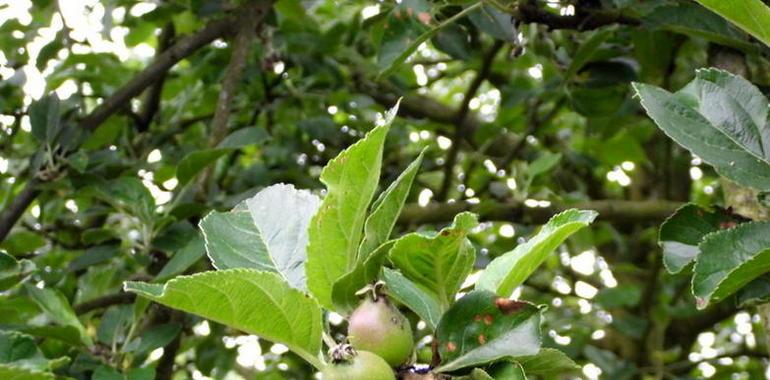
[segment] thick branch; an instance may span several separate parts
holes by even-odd
[[[12,228],[28,207],[40,192],[39,186],[41,181],[34,177],[28,181],[19,194],[17,195],[0,215],[0,243],[5,239]]]
[[[519,3],[518,9],[512,12],[513,17],[523,23],[536,23],[546,25],[550,30],[561,29],[590,30],[613,24],[640,25],[640,20],[620,13],[615,11],[602,10],[598,9],[594,10],[585,10],[578,8],[575,15],[560,15],[548,11],[538,6],[536,2],[528,1],[523,1]]]
[[[555,214],[570,208],[587,209],[592,209],[597,211],[601,220],[616,222],[658,222],[663,220],[675,211],[683,203],[664,200],[633,201],[619,200],[597,200],[566,204],[553,204],[548,207],[528,207],[519,202],[498,202],[490,201],[472,204],[466,202],[444,203],[431,203],[424,207],[414,204],[406,205],[403,210],[399,219],[400,224],[410,224],[449,223],[458,212],[469,211],[477,213],[481,219],[490,220],[525,222],[540,224],[544,223]]]
[[[148,90],[139,113],[136,127],[139,132],[144,132],[148,130],[153,118],[160,109],[160,102],[163,88],[166,77],[166,71],[160,77]],[[158,38],[158,50],[157,54],[161,54],[170,48],[175,36],[175,31],[174,24],[170,22],[163,28]]]
[[[73,306],[74,311],[78,314],[84,314],[94,310],[105,308],[114,305],[131,303],[136,299],[136,295],[132,293],[126,293],[122,292],[120,293],[112,294],[81,303]]]
[[[231,16],[211,22],[195,34],[181,39],[175,44],[157,57],[151,64],[108,98],[92,112],[81,121],[80,125],[86,129],[93,130],[113,114],[128,101],[137,96],[148,87],[160,80],[170,68],[183,59],[209,43],[230,33],[235,19]]]
[[[158,80],[173,66],[178,62],[214,40],[227,34],[231,31],[233,20],[232,16],[211,22],[198,32],[188,37],[182,39],[156,58],[155,61],[103,102],[80,122],[80,126],[87,130],[94,130],[103,122],[122,107],[132,98],[139,95],[143,91]],[[22,191],[0,215],[0,241],[4,240],[15,223],[39,193],[39,182],[35,177],[29,181]]]

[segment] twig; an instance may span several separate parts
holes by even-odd
[[[122,292],[120,293],[112,294],[101,297],[72,306],[76,314],[84,314],[97,309],[106,308],[110,306],[121,304],[127,304],[131,303],[136,299],[136,294]]]
[[[144,132],[148,130],[153,118],[157,114],[160,109],[160,102],[163,88],[167,74],[165,71],[159,79],[148,89],[140,111],[137,116],[136,129],[140,132]],[[174,24],[169,22],[163,28],[158,38],[158,49],[157,54],[161,54],[170,48],[175,37],[175,31]]]

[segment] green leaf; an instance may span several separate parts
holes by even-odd
[[[116,305],[107,309],[100,321],[97,331],[96,337],[99,342],[108,346],[111,347],[122,340],[124,334],[132,321],[132,305]]]
[[[163,281],[180,274],[187,270],[194,264],[204,255],[206,251],[204,243],[204,239],[199,236],[196,236],[183,247],[174,253],[170,259],[156,276],[154,281]]]
[[[327,164],[321,174],[320,178],[327,188],[327,194],[310,224],[306,269],[308,287],[324,307],[333,309],[332,294],[333,284],[353,267],[355,263],[365,221],[367,210],[371,202],[379,180],[384,140],[398,108],[397,104],[386,114],[385,123],[369,132],[365,137],[341,153]]]
[[[470,58],[473,50],[468,39],[469,39],[468,33],[462,28],[454,24],[446,27],[438,32],[432,40],[433,45],[438,49],[457,59],[466,60]]]
[[[58,290],[49,288],[40,289],[35,286],[26,285],[26,289],[31,297],[46,314],[50,319],[63,326],[70,326],[77,329],[80,334],[81,342],[87,346],[92,346],[92,342],[85,329],[67,300]]]
[[[535,177],[539,175],[547,172],[558,164],[562,157],[561,153],[551,153],[545,150],[539,157],[529,164],[528,173],[529,177]]]
[[[493,365],[489,370],[489,377],[495,380],[528,380],[524,369],[520,364],[516,362],[506,362]]]
[[[383,273],[383,278],[387,285],[387,289],[389,296],[407,307],[418,315],[429,327],[431,331],[435,330],[442,313],[437,297],[421,289],[416,285],[405,277],[399,272],[385,267]]]
[[[566,80],[571,80],[579,71],[585,65],[590,62],[601,46],[606,41],[613,35],[613,29],[607,28],[603,28],[592,32],[586,40],[579,45],[564,75]]]
[[[36,345],[34,337],[14,331],[6,331],[0,330],[0,364],[7,365],[11,365],[18,368],[23,368],[28,370],[43,371],[50,369],[48,361]]]
[[[33,253],[36,250],[46,245],[46,239],[38,233],[25,230],[21,230],[13,233],[0,244],[0,248],[5,249],[11,256],[16,256]]]
[[[181,276],[171,280],[164,285],[135,282],[125,282],[125,289],[169,307],[191,313],[274,342],[283,344],[317,368],[323,366],[320,359],[322,324],[321,310],[316,301],[299,291],[291,287],[277,274],[249,269],[231,269],[199,273],[191,276]]]
[[[424,150],[420,154],[390,186],[384,191],[380,195],[376,201],[372,204],[372,211],[365,222],[364,233],[364,239],[359,250],[359,258],[364,257],[388,240],[406,199],[409,194],[413,181],[422,161]]]
[[[122,212],[135,216],[145,223],[152,225],[155,220],[155,201],[149,190],[146,188],[139,178],[133,177],[120,177],[114,180],[103,182],[93,187],[97,197],[110,204],[116,209]]]
[[[468,367],[482,365],[500,360],[538,354],[541,346],[540,323],[540,309],[533,304],[499,297],[492,291],[478,290],[467,294],[455,303],[442,317],[435,332],[442,364],[435,371],[442,372],[449,372]]]
[[[760,0],[749,0],[735,1],[731,2],[722,0],[696,0],[701,4],[707,8],[720,15],[755,37],[766,45],[770,47],[770,8]]]
[[[698,246],[705,236],[720,229],[734,225],[737,219],[724,210],[718,208],[711,211],[703,209],[693,204],[689,204],[680,208],[660,226],[659,243],[663,251],[663,262],[669,273],[678,273],[695,260],[700,252]]]
[[[32,135],[40,142],[44,144],[49,144],[53,143],[61,128],[59,117],[60,109],[60,101],[57,94],[53,93],[43,97],[29,106],[29,115]]]
[[[598,214],[591,210],[584,210],[570,209],[554,216],[540,230],[537,234],[525,243],[518,245],[515,249],[496,258],[490,263],[482,273],[476,286],[477,289],[485,289],[495,292],[499,295],[506,297],[510,296],[515,288],[523,283],[547,257],[551,252],[564,242],[567,237],[593,222]]]
[[[54,380],[57,378],[54,374],[47,372],[35,371],[4,364],[0,364],[0,378],[7,380]]]
[[[3,252],[0,252],[0,292],[7,290],[16,285],[22,282],[28,278],[30,274],[34,272],[36,268],[35,264],[31,261],[25,259],[19,260]]]
[[[561,374],[565,374],[571,371],[580,370],[581,367],[562,351],[551,348],[543,348],[536,355],[520,357],[515,360],[523,367],[526,373],[531,375],[546,376],[552,376]]]
[[[217,148],[229,148],[236,149],[251,145],[259,144],[269,139],[270,136],[264,128],[256,127],[247,127],[235,131],[226,137],[218,144]]]
[[[699,246],[701,252],[697,258],[693,270],[692,287],[696,300],[696,306],[701,310],[713,302],[717,302],[732,294],[759,276],[770,271],[770,222],[749,222],[727,230],[723,230],[707,235]]]
[[[770,272],[754,279],[736,293],[736,302],[739,307],[744,308],[769,302],[770,300]]]
[[[240,268],[251,268],[279,273],[294,287],[302,290],[306,289],[304,264],[306,260],[307,232],[312,216],[317,212],[320,201],[316,196],[306,190],[296,190],[292,185],[278,184],[264,189],[244,202],[250,211],[243,211],[238,208],[228,213],[211,212],[201,223],[201,228],[205,236],[207,251],[215,267],[219,269]]]
[[[459,290],[460,286],[472,269],[475,258],[475,249],[466,237],[478,223],[476,216],[468,212],[464,212],[456,216],[452,225],[442,230],[433,236],[428,236],[418,233],[411,233],[397,240],[390,254],[390,259],[394,266],[398,268],[404,276],[425,290],[435,295],[444,309],[454,300],[455,293]]]
[[[419,20],[419,15],[427,13],[430,16],[430,5],[424,0],[406,0],[399,4],[395,5],[386,18],[378,52],[377,62],[377,66],[382,69],[387,68],[392,65],[398,65],[414,51],[411,46],[429,27]]]
[[[715,69],[701,69],[696,72],[696,79],[675,94],[650,85],[634,83],[634,87],[647,113],[666,134],[679,144],[714,167],[718,173],[742,185],[761,190],[770,190],[770,135],[766,129],[768,106],[767,100],[757,88],[743,78]]]
[[[215,149],[198,150],[186,155],[179,163],[177,167],[176,177],[178,181],[178,186],[181,187],[185,185],[195,178],[199,174],[209,165],[213,163],[226,154],[231,152],[234,150],[227,148],[213,148]]]
[[[756,52],[758,48],[748,40],[748,36],[715,14],[694,3],[684,2],[660,6],[645,16],[644,21],[651,27],[700,38],[726,46],[739,49],[748,52]]]
[[[102,365],[95,370],[92,377],[93,380],[150,380],[155,379],[155,369],[151,367],[141,368],[131,368],[125,373],[121,373],[114,368]]]
[[[136,354],[146,354],[155,349],[163,347],[167,345],[179,334],[182,326],[178,323],[168,323],[155,326],[147,330],[142,332],[142,334],[130,342],[124,349],[125,352],[132,352]]]
[[[332,293],[333,300],[336,310],[347,313],[356,307],[360,300],[356,293],[368,284],[373,283],[377,278],[387,257],[396,240],[392,240],[383,244],[364,259],[357,262],[353,270],[347,273],[334,283]]]
[[[201,220],[200,225],[205,241],[206,252],[215,268],[220,269],[243,268],[250,268],[268,271],[273,271],[274,267],[268,256],[267,250],[255,225],[250,212],[242,208],[237,208],[228,212],[221,212],[213,211]]]
[[[259,233],[275,271],[282,275],[291,286],[302,290],[306,290],[305,267],[305,262],[307,258],[306,249],[308,242],[308,226],[319,207],[320,201],[318,197],[306,190],[296,190],[292,185],[278,184],[264,189],[246,201],[254,223]]]
[[[490,5],[485,4],[468,15],[469,20],[480,30],[489,35],[497,39],[508,42],[515,42],[517,39],[517,31],[512,18],[510,14],[504,13]]]

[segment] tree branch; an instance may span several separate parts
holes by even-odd
[[[203,29],[192,35],[182,39],[156,58],[154,62],[146,68],[108,98],[88,115],[80,121],[80,126],[87,130],[93,130],[122,107],[132,98],[138,95],[164,75],[172,67],[178,62],[214,40],[227,34],[232,30],[233,17],[231,16],[208,23]],[[36,176],[29,181],[21,192],[0,215],[0,242],[4,240],[12,228],[27,208],[38,195],[40,182]]]
[[[664,200],[630,201],[624,200],[596,200],[565,204],[553,204],[548,207],[528,207],[520,202],[502,202],[488,201],[477,204],[472,204],[465,202],[443,203],[431,203],[424,207],[414,204],[406,204],[399,219],[399,224],[417,224],[446,223],[451,222],[455,214],[465,211],[469,211],[479,214],[481,219],[488,220],[527,222],[537,224],[543,224],[553,215],[570,208],[587,209],[592,209],[597,211],[601,220],[623,223],[656,222],[662,221],[684,204],[683,203]]]
[[[0,215],[0,242],[2,242],[7,236],[12,228],[28,207],[40,192],[39,186],[41,182],[36,176],[28,181],[20,192],[3,211]]]
[[[131,293],[120,292],[122,293],[111,294],[78,304],[72,307],[76,314],[84,314],[94,310],[105,308],[113,305],[133,303],[137,295]]]
[[[137,96],[148,87],[157,82],[172,67],[178,62],[190,55],[202,47],[207,45],[216,39],[227,35],[233,31],[234,17],[230,16],[208,23],[204,28],[192,35],[181,39],[175,44],[157,57],[152,63],[123,86],[107,99],[80,122],[81,126],[86,129],[93,130],[113,114],[128,101]]]
[[[512,16],[523,23],[536,23],[544,25],[552,30],[561,29],[590,30],[613,24],[638,25],[641,23],[639,19],[624,15],[616,11],[612,11],[596,9],[588,10],[577,8],[575,15],[560,15],[548,11],[542,8],[534,1],[520,1],[518,7],[518,9],[511,11]]]
[[[484,56],[480,67],[477,74],[469,86],[464,96],[463,101],[454,116],[454,124],[455,128],[453,142],[444,165],[444,175],[441,187],[436,197],[437,201],[445,201],[449,192],[452,183],[453,171],[460,149],[460,141],[463,137],[468,135],[464,128],[464,122],[469,111],[470,103],[489,74],[494,58],[503,46],[502,41],[496,40],[492,47]]]
[[[160,109],[160,102],[163,88],[167,72],[163,72],[159,78],[148,90],[142,105],[142,108],[137,116],[138,118],[136,125],[138,131],[143,132],[147,131],[154,117]],[[161,54],[170,48],[176,33],[173,23],[169,22],[163,28],[158,38],[158,49],[157,54]]]

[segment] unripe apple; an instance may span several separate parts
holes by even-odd
[[[405,363],[411,356],[414,347],[414,343],[411,326],[405,316],[394,307],[384,295],[379,295],[375,293],[373,297],[367,296],[358,307],[354,310],[349,319],[348,332],[348,338],[354,349],[373,352],[383,358],[390,366],[395,367]]]

